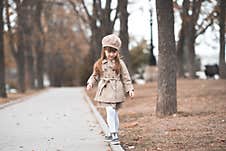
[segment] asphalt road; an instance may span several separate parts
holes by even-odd
[[[21,102],[0,109],[0,151],[106,151],[108,147],[106,143],[104,143],[104,137],[101,131],[101,129],[83,96],[83,88],[51,88],[51,89],[29,98]]]

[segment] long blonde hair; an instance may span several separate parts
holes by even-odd
[[[94,74],[99,76],[103,75],[102,62],[105,58],[106,59],[105,51],[118,51],[117,49],[110,47],[107,46],[107,47],[102,48],[101,55],[101,56],[95,63],[93,67],[93,72]],[[118,74],[120,74],[121,70],[120,57],[119,51],[118,54],[115,58],[115,66],[113,70]]]

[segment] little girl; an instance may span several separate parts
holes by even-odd
[[[98,82],[98,86],[95,98],[94,100],[98,102],[98,106],[105,107],[107,115],[107,122],[109,129],[109,134],[105,137],[105,141],[108,141],[115,145],[119,144],[118,132],[119,126],[119,120],[117,111],[125,99],[125,94],[128,94],[132,99],[134,96],[134,90],[129,73],[125,64],[120,58],[119,51],[120,46],[121,48],[121,41],[119,37],[113,34],[105,36],[102,40],[102,49],[101,56],[95,63],[93,68],[93,72],[87,82],[87,90],[89,90]]]

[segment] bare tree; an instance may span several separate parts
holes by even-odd
[[[129,14],[127,10],[128,2],[128,0],[118,0],[119,12],[120,16],[119,14],[120,22],[120,35],[119,35],[122,41],[121,54],[122,52],[122,54],[125,58],[126,63],[130,72],[132,71],[130,59],[131,58],[130,55],[128,45],[129,45],[129,41],[128,24],[128,18]]]
[[[117,5],[115,9],[111,9],[112,1],[113,0],[106,0],[105,5],[104,7],[101,0],[93,0],[92,5],[92,12],[89,12],[88,8],[84,0],[81,0],[81,3],[75,2],[72,0],[68,0],[69,2],[72,6],[77,16],[81,18],[83,22],[88,23],[89,26],[91,31],[90,47],[91,59],[93,64],[97,59],[100,53],[101,47],[101,41],[102,37],[113,32],[114,27],[116,20],[118,18],[118,14],[119,10]],[[114,15],[113,18],[114,19],[110,19],[112,18],[112,14]],[[114,11],[116,12],[113,14],[113,10]]]
[[[27,86],[32,89],[36,88],[35,87],[35,71],[34,64],[35,60],[33,50],[33,40],[32,42],[33,33],[35,32],[33,26],[34,26],[33,21],[34,15],[34,11],[35,1],[33,0],[29,0],[24,8],[24,13],[26,14],[24,17],[26,21],[26,24],[24,24],[24,28],[23,32],[24,38],[24,43],[25,61],[26,79],[26,86]]]
[[[25,35],[23,34],[25,29],[24,28],[26,23],[26,19],[25,17],[26,13],[24,12],[26,5],[28,1],[26,0],[26,1],[14,0],[16,5],[17,19],[17,35],[18,41],[16,51],[13,52],[16,60],[17,68],[18,79],[19,89],[18,87],[19,92],[20,92],[24,93],[26,89],[25,86],[25,50],[24,52],[25,46]]]
[[[158,43],[159,47],[158,66],[159,70],[158,71],[158,94],[159,94],[156,107],[156,112],[157,116],[164,116],[173,114],[177,112],[176,86],[176,51],[175,44],[174,27],[174,23],[173,4],[172,0],[156,0],[157,17],[158,23]]]
[[[179,40],[177,44],[177,71],[178,77],[184,77],[184,67],[183,69],[184,61],[183,57],[184,55],[184,51],[185,39],[186,35],[185,31],[188,25],[186,20],[187,20],[188,13],[189,7],[189,2],[188,0],[184,0],[183,2],[181,14],[180,13],[182,21],[181,29],[179,35]]]
[[[199,15],[202,0],[194,0],[190,2],[190,5],[191,9],[189,11],[193,13],[188,13],[187,20],[187,25],[188,25],[185,30],[185,33],[187,36],[185,40],[185,51],[189,52],[188,53],[188,67],[189,77],[191,78],[195,78],[195,55],[196,57],[195,50],[195,39],[196,31],[195,26],[197,22]]]
[[[17,20],[15,27],[12,29],[10,19],[10,15],[9,9],[10,5],[8,0],[5,0],[6,6],[6,16],[8,31],[9,37],[10,49],[16,62],[17,67],[18,81],[18,91],[21,92],[25,92],[26,88],[25,83],[25,69],[26,67],[25,62],[27,58],[28,64],[28,71],[32,71],[33,69],[31,59],[32,54],[31,47],[31,43],[29,37],[31,33],[30,22],[30,13],[32,12],[29,12],[32,5],[32,1],[26,0],[23,1],[17,0],[12,1],[14,2],[16,6],[16,10]],[[32,73],[28,72],[29,73],[28,80],[30,84],[31,82],[31,88],[35,87],[34,86],[34,78],[32,78]],[[26,55],[27,57],[24,56]]]
[[[42,46],[39,42],[38,29],[38,14],[36,10],[41,11],[40,7],[36,5],[41,5],[41,1],[29,0],[22,0],[24,1],[17,0],[13,0],[16,5],[17,22],[14,28],[16,30],[13,30],[11,26],[9,9],[8,0],[4,0],[7,4],[6,11],[7,24],[9,36],[10,49],[16,61],[17,67],[18,78],[19,92],[25,92],[25,79],[30,88],[34,88],[35,87],[35,69],[34,64],[35,60],[33,50],[34,47],[36,51],[37,49]],[[40,88],[42,87],[39,76],[37,76],[38,82],[38,87]],[[40,66],[43,64],[42,59],[35,62]],[[44,58],[43,57],[39,57],[41,55],[36,55],[40,58]],[[37,69],[38,70],[37,74],[38,72],[43,70]],[[33,38],[35,35],[35,39]],[[41,65],[40,64],[42,61]]]
[[[4,26],[3,15],[3,11],[4,5],[3,0],[1,0],[0,3],[0,97],[7,97],[5,86],[5,70],[4,55],[4,41],[3,36],[4,38],[3,34],[4,36]]]
[[[182,21],[181,29],[179,35],[179,40],[177,44],[177,69],[178,77],[184,77],[184,73],[186,69],[184,69],[184,65],[187,63],[189,75],[190,78],[195,78],[196,66],[195,57],[196,59],[195,48],[195,42],[197,37],[205,32],[213,23],[215,16],[216,9],[215,8],[210,12],[206,16],[199,24],[198,21],[200,14],[201,6],[204,1],[205,0],[183,0],[182,8],[181,9],[175,1],[175,8],[179,8]]]
[[[226,14],[226,2],[225,0],[221,0],[219,1],[220,9],[219,19],[220,33],[220,47],[219,62],[219,66],[220,78],[225,79],[226,79],[226,71],[225,54],[225,24],[226,18],[225,20]]]
[[[45,47],[45,73],[47,73],[50,81],[50,86],[67,86],[72,85],[76,86],[86,84],[87,78],[86,79],[87,73],[87,63],[89,64],[85,58],[89,52],[89,41],[87,41],[87,36],[85,32],[89,30],[83,30],[87,25],[79,21],[78,17],[74,15],[74,10],[70,9],[72,7],[66,2],[60,4],[58,3],[44,3],[44,7],[42,21],[44,29]]]

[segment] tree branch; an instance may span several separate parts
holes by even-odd
[[[119,11],[119,5],[117,5],[116,11],[113,21],[112,20],[113,25],[114,25],[118,17]]]
[[[195,37],[196,38],[200,35],[204,33],[208,28],[209,27],[213,24],[213,21],[216,16],[214,15],[217,11],[217,10],[215,7],[214,10],[204,19],[203,20],[201,24],[197,26],[200,28],[198,29]],[[210,22],[204,27],[203,27],[205,23],[206,22]]]
[[[82,5],[86,13],[86,14],[91,21],[92,19],[92,18],[88,11],[88,10],[85,4],[84,0],[82,0]],[[71,1],[72,0],[70,0],[70,1]]]
[[[100,21],[103,22],[103,18],[102,14],[104,14],[104,12],[102,8],[102,4],[101,0],[97,0],[96,3],[97,3],[96,8],[97,12],[97,16]]]
[[[208,28],[209,27],[213,24],[213,20],[211,19],[210,23],[205,27],[203,28],[202,26],[200,30],[196,32],[195,39],[200,35],[204,33],[205,33],[205,32]]]
[[[86,23],[87,21],[87,19],[81,14],[80,13],[79,9],[78,11],[76,5],[72,0],[68,0],[68,1],[71,5],[73,9],[77,16],[81,18],[82,21]]]

